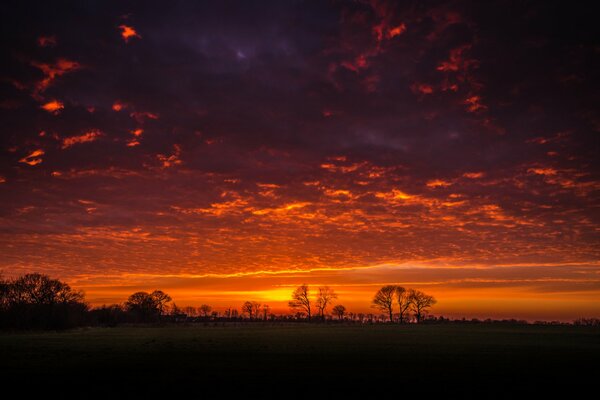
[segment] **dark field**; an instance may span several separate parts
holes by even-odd
[[[284,386],[293,398],[312,389],[366,393],[385,390],[398,394],[404,391],[459,392],[467,396],[482,397],[547,392],[562,388],[574,391],[597,386],[594,382],[600,375],[600,330],[586,327],[560,326],[428,325],[391,326],[387,325],[354,326],[290,324],[283,325],[225,325],[194,326],[93,328],[60,333],[0,333],[0,378],[3,387],[18,385],[24,391],[56,386],[68,388],[64,393],[112,393],[120,391],[153,392],[157,390],[184,391],[200,391],[209,386],[224,391],[271,391]]]

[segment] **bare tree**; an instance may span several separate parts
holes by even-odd
[[[317,307],[318,311],[318,315],[323,319],[327,307],[333,299],[337,299],[337,295],[332,289],[327,286],[319,287],[316,302]]]
[[[338,320],[342,320],[346,311],[346,310],[345,306],[341,305],[336,305],[332,310],[333,314],[337,316],[338,318]]]
[[[299,310],[302,312],[306,313],[309,322],[311,318],[311,307],[309,295],[309,289],[308,285],[304,284],[294,290],[292,294],[292,299],[289,303],[289,307],[295,310]]]
[[[394,296],[396,292],[396,285],[387,285],[379,289],[375,295],[372,301],[373,307],[377,308],[389,314],[389,318],[391,323],[393,320],[393,312]]]
[[[407,291],[404,287],[398,286],[396,288],[396,296],[397,302],[399,306],[400,311],[399,312],[399,323],[403,324],[407,315],[410,310],[412,303],[410,293],[410,291]]]
[[[60,281],[38,273],[33,273],[24,275],[18,278],[11,283],[5,282],[5,290],[13,303],[38,304],[53,304],[75,302],[79,302],[83,301],[83,292],[72,290],[69,285]]]
[[[420,322],[423,316],[427,311],[431,307],[437,303],[437,300],[432,296],[426,294],[420,291],[411,289],[409,292],[410,301],[412,306],[412,309],[415,315],[418,324]]]
[[[170,296],[160,290],[154,290],[150,295],[158,310],[160,316],[164,313],[166,306],[166,304],[172,300]]]
[[[248,314],[249,318],[252,319],[253,317],[253,313],[254,309],[253,304],[251,301],[248,301],[244,302],[241,308],[242,313],[244,314],[244,313]]]
[[[270,310],[270,306],[266,304],[264,304],[262,309],[263,313],[263,318],[266,322],[268,315],[268,314]]]
[[[250,319],[258,318],[260,310],[261,304],[257,302],[253,301],[246,301],[242,306],[242,313],[247,313]]]
[[[260,303],[253,301],[252,302],[253,314],[256,319],[260,318],[259,317],[259,316],[261,305]]]
[[[182,310],[186,315],[192,317],[196,315],[197,313],[197,311],[195,307],[189,306],[187,306],[182,309]]]
[[[210,305],[202,304],[198,309],[200,313],[203,317],[208,317],[208,316],[212,310],[212,308]]]

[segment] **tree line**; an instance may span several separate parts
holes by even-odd
[[[190,317],[206,319],[223,317],[228,319],[273,320],[277,318],[271,311],[270,306],[256,301],[247,300],[240,306],[241,313],[236,309],[228,308],[223,315],[215,312],[210,305],[204,304],[197,308],[191,307],[179,308],[168,294],[160,290],[149,292],[140,291],[131,294],[123,304],[115,304],[92,308],[85,302],[83,292],[72,289],[68,284],[39,273],[31,273],[10,280],[0,279],[0,327],[16,329],[62,329],[85,325],[115,325],[121,323],[151,323],[184,320]],[[322,321],[329,317],[328,310],[340,321],[345,319],[347,312],[345,305],[333,303],[338,299],[338,295],[332,288],[325,286],[317,287],[314,297],[308,284],[302,284],[293,290],[289,304],[294,320]],[[420,321],[429,308],[436,303],[433,297],[412,289],[406,290],[400,286],[388,285],[378,290],[373,299],[373,306],[389,314],[389,321],[393,321],[395,303],[399,308],[399,322],[408,322],[408,312],[413,311],[416,323]],[[353,314],[351,320],[357,319]]]
[[[337,303],[338,294],[329,286],[320,286],[314,291],[305,283],[293,289],[288,305],[293,314],[283,315],[273,314],[269,305],[250,300],[244,302],[239,309],[229,308],[222,312],[214,311],[210,305],[204,304],[199,307],[178,307],[169,295],[159,289],[149,292],[140,291],[131,294],[124,303],[91,308],[85,301],[83,292],[71,288],[68,284],[39,273],[31,273],[12,279],[0,279],[0,329],[63,329],[89,325],[113,326],[124,323],[191,322],[202,321],[300,321],[321,321],[334,319],[339,321],[369,323],[385,321],[403,323],[413,322],[460,323],[515,322],[507,321],[451,320],[447,318],[426,316],[437,301],[434,297],[421,291],[396,285],[386,285],[377,290],[370,305],[384,314],[380,317],[372,314],[349,313],[344,305]],[[600,326],[597,318],[579,318],[574,325]]]

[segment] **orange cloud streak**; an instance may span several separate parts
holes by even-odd
[[[56,100],[52,100],[42,105],[41,108],[53,114],[58,114],[63,108],[64,110],[64,104],[60,101]]]
[[[96,140],[103,135],[101,132],[96,130],[91,131],[87,132],[82,135],[69,137],[62,139],[62,149],[68,148],[76,144],[91,142]]]

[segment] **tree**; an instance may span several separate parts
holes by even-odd
[[[318,309],[318,313],[321,318],[323,318],[327,307],[333,299],[337,299],[337,295],[332,289],[327,286],[319,287],[318,292],[316,303]]]
[[[260,318],[259,317],[259,316],[261,305],[260,303],[253,301],[252,300],[253,313],[256,319]]]
[[[398,305],[400,310],[399,315],[399,323],[403,323],[411,307],[412,303],[410,293],[410,291],[407,291],[404,287],[398,286],[396,288],[396,297]]]
[[[270,310],[270,306],[266,304],[264,304],[262,309],[263,313],[263,319],[266,321],[268,317],[268,314]]]
[[[93,321],[101,325],[114,327],[123,322],[127,322],[127,315],[125,311],[121,305],[117,304],[113,304],[111,305],[103,305],[100,307],[95,308],[90,311],[90,315]]]
[[[146,292],[141,291],[133,294],[129,297],[125,304],[127,311],[136,316],[142,321],[147,322],[158,319],[164,312],[166,308],[166,303],[171,302],[171,297],[165,293],[159,290],[156,290],[149,294]]]
[[[0,311],[7,309],[9,305],[9,292],[10,284],[7,280],[3,279],[1,272],[0,275]]]
[[[68,284],[39,273],[33,273],[24,275],[12,280],[0,280],[0,321],[0,325],[15,328],[63,329],[76,326],[84,323],[87,317],[88,305],[84,303],[83,292],[72,290]]]
[[[427,311],[431,307],[437,303],[437,300],[432,296],[426,294],[420,291],[411,289],[409,292],[410,301],[415,315],[418,324],[420,322],[423,316]]]
[[[149,293],[142,291],[136,292],[129,296],[128,300],[125,303],[125,307],[128,312],[135,316],[140,320],[146,322],[156,318],[159,315],[159,311],[157,305],[152,297]]]
[[[260,303],[253,301],[246,301],[242,306],[242,313],[244,313],[248,314],[249,318],[252,319],[256,317],[258,317],[258,315],[260,308]]]
[[[375,295],[372,301],[373,307],[380,309],[380,310],[388,313],[390,322],[394,321],[393,320],[393,310],[394,298],[396,291],[396,285],[386,285],[379,289]]]
[[[166,304],[172,300],[170,296],[160,290],[154,290],[150,295],[158,310],[160,316],[164,313],[166,306]]]
[[[203,304],[198,309],[200,314],[204,317],[208,317],[209,313],[212,311],[212,307],[209,305]]]
[[[192,317],[196,315],[197,313],[197,311],[195,307],[189,306],[187,306],[182,309],[182,310],[187,316]]]
[[[338,320],[342,320],[344,315],[346,311],[346,308],[342,305],[337,305],[333,308],[332,313],[338,317]]]
[[[35,304],[39,305],[75,302],[81,302],[83,299],[83,293],[78,291],[73,291],[69,285],[60,281],[38,273],[33,273],[24,275],[18,278],[10,284],[8,289],[10,301],[16,303]]]
[[[311,320],[311,307],[309,293],[309,289],[308,285],[304,284],[294,290],[292,294],[292,299],[289,303],[289,307],[294,310],[298,310],[306,314],[309,321]]]

